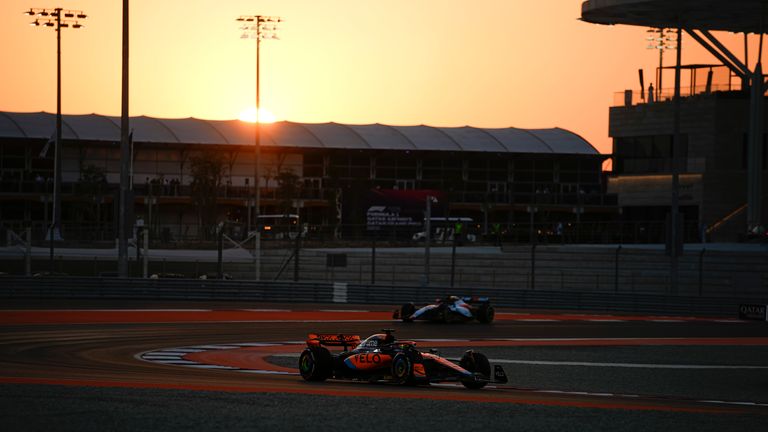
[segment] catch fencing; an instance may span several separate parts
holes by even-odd
[[[17,299],[169,300],[224,301],[310,303],[322,304],[338,303],[399,305],[410,302],[418,304],[428,303],[450,294],[489,296],[493,304],[498,307],[544,310],[600,311],[651,314],[737,317],[739,303],[755,303],[755,298],[733,298],[605,292],[534,291],[496,288],[464,289],[459,292],[447,286],[403,286],[333,283],[310,283],[183,279],[149,279],[78,277],[38,277],[1,276],[0,281],[0,298]],[[761,299],[766,302],[768,297]]]

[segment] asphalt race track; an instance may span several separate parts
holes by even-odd
[[[434,430],[643,430],[683,431],[694,430],[762,430],[768,418],[768,323],[698,318],[565,314],[528,311],[499,311],[493,325],[402,323],[390,320],[390,307],[322,305],[214,303],[46,302],[5,302],[0,310],[0,401],[3,430],[326,430],[330,428]],[[394,328],[399,339],[416,340],[421,349],[437,348],[444,357],[456,357],[469,348],[485,353],[493,363],[503,365],[511,382],[475,391],[451,384],[412,387],[352,382],[307,383],[294,373],[298,355],[308,332],[355,333],[364,337],[385,327]]]

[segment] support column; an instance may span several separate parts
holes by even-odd
[[[751,76],[749,133],[747,155],[747,228],[749,232],[763,228],[762,200],[763,192],[763,152],[764,130],[763,118],[764,114],[764,90],[761,64],[758,62]]]
[[[670,245],[670,292],[677,295],[678,289],[678,267],[679,255],[682,251],[682,233],[680,232],[683,225],[679,209],[679,185],[681,136],[680,127],[681,93],[680,95],[682,36],[681,27],[677,27],[677,45],[674,90],[674,106],[672,160],[672,189],[670,226],[670,239],[668,240]]]

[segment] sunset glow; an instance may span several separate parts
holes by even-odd
[[[256,111],[255,107],[249,107],[241,112],[238,118],[242,121],[254,123],[257,121],[256,115]],[[277,120],[275,115],[271,112],[263,107],[260,107],[259,112],[259,117],[258,121],[261,123],[272,123]]]
[[[646,49],[646,27],[600,26],[579,21],[582,0],[552,0],[537,2],[494,0],[472,3],[455,0],[351,2],[345,0],[262,2],[235,0],[220,3],[167,0],[161,2],[131,1],[130,40],[130,115],[169,118],[191,117],[218,120],[255,120],[243,110],[253,105],[256,87],[256,45],[252,39],[243,40],[236,18],[246,13],[282,16],[277,39],[265,39],[260,45],[260,102],[287,121],[310,123],[369,124],[538,128],[559,127],[578,133],[604,153],[612,150],[608,133],[608,112],[616,94],[639,89],[638,69],[644,69],[647,87],[659,64],[658,50]],[[57,6],[84,11],[89,16],[86,27],[62,31],[62,109],[65,114],[120,115],[121,41],[121,3],[98,0],[58,0]],[[3,78],[0,82],[0,111],[25,112],[56,112],[56,32],[44,26],[30,26],[31,18],[23,13],[36,4],[20,0],[0,1]],[[687,37],[682,59],[684,63],[717,63],[716,59]],[[743,52],[743,36],[722,35],[722,41],[739,53]],[[754,64],[758,50],[750,36],[750,64]],[[669,51],[664,58],[665,67],[673,64],[674,55]],[[663,80],[667,90],[672,85],[671,75]],[[275,121],[265,111],[262,122]]]

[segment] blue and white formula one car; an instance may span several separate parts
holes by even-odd
[[[415,320],[425,320],[435,322],[464,322],[476,320],[482,323],[490,323],[494,320],[495,310],[491,305],[488,297],[469,297],[447,296],[446,298],[436,299],[435,303],[427,305],[417,309],[413,303],[404,304],[401,308],[395,311],[393,315],[393,319],[400,319],[404,322],[411,322]]]

